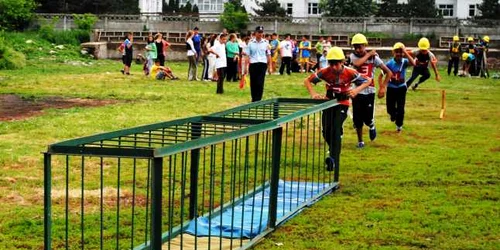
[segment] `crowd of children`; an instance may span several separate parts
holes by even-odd
[[[314,46],[305,34],[298,42],[287,33],[282,39],[275,33],[263,36],[263,26],[258,26],[255,32],[242,35],[228,34],[226,30],[219,34],[211,34],[203,37],[198,34],[198,27],[186,34],[186,50],[189,63],[188,80],[198,80],[196,68],[201,57],[203,64],[203,72],[201,78],[205,81],[217,81],[216,93],[222,94],[224,81],[236,82],[250,73],[252,101],[259,101],[262,97],[265,74],[289,75],[293,72],[304,73],[313,72],[304,81],[305,86],[313,99],[335,99],[341,104],[324,111],[322,118],[323,136],[331,150],[325,162],[329,171],[334,169],[336,156],[340,153],[340,143],[342,135],[342,124],[347,117],[349,104],[353,105],[353,122],[358,138],[357,148],[363,148],[365,144],[363,137],[363,125],[369,128],[369,138],[373,141],[377,135],[374,116],[375,104],[375,92],[380,99],[386,97],[386,107],[390,121],[395,123],[397,133],[403,130],[407,89],[415,90],[432,76],[429,67],[434,71],[435,80],[439,82],[441,78],[437,68],[437,58],[430,50],[430,41],[425,37],[418,40],[418,49],[412,51],[407,49],[403,43],[398,42],[392,46],[392,58],[384,63],[375,49],[367,50],[368,40],[362,33],[354,35],[350,43],[353,47],[352,53],[346,55],[341,48],[332,45],[331,37],[320,37]],[[485,35],[477,45],[473,38],[469,36],[467,47],[463,48],[458,36],[454,36],[449,51],[448,74],[460,75],[458,69],[460,60],[463,61],[462,75],[476,75],[485,76],[486,54],[488,49],[489,37]],[[159,80],[169,79],[178,79],[164,63],[166,50],[169,46],[160,34],[148,36],[146,49],[147,59],[145,66],[145,74]],[[128,34],[127,38],[122,45],[124,68],[122,74],[129,74],[132,57],[132,35]],[[318,94],[314,89],[312,84],[316,84],[325,80],[326,94]],[[378,91],[375,86],[375,68],[380,68],[378,79]],[[410,77],[406,79],[407,67],[414,66]],[[334,121],[334,117],[340,117],[340,120]],[[333,126],[336,121],[341,126]],[[310,59],[315,55],[315,60]]]

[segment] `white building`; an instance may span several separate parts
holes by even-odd
[[[477,5],[482,4],[482,0],[436,0],[436,6],[441,13],[446,18],[458,18],[463,19],[481,15]],[[288,15],[301,18],[306,17],[316,17],[321,16],[321,10],[319,7],[319,0],[279,0],[286,11]],[[198,6],[200,14],[219,14],[223,12],[223,5],[228,0],[180,0],[180,5],[184,5],[189,1],[192,5],[196,4]],[[142,13],[162,13],[162,7],[161,0],[139,0],[139,6]],[[242,0],[243,5],[246,7],[246,11],[254,15],[253,8],[257,8],[256,0]],[[400,3],[404,3],[408,0],[399,0]]]
[[[479,11],[478,7],[482,2],[482,0],[436,0],[436,6],[444,18],[457,18],[464,19],[480,15],[480,11]],[[407,3],[407,0],[398,0],[399,3]],[[378,0],[376,1],[380,3],[382,1]]]
[[[162,13],[163,6],[162,4],[162,0],[139,0],[139,7],[141,14],[158,13]]]

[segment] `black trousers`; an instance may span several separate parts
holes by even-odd
[[[324,139],[329,147],[329,153],[330,157],[334,158],[335,166],[339,166],[339,158],[341,150],[341,145],[342,127],[344,122],[347,117],[348,106],[342,105],[338,105],[325,110],[324,110],[322,114],[322,134]]]
[[[252,102],[260,101],[262,99],[263,93],[264,88],[265,76],[267,69],[267,63],[251,63],[249,67],[250,81],[250,86],[251,92]]]
[[[217,73],[218,77],[217,84],[217,88],[216,93],[219,94],[223,94],[224,90],[223,91],[223,86],[226,70],[225,66],[224,68],[217,68]]]
[[[407,89],[405,86],[400,88],[387,88],[386,99],[386,104],[387,112],[390,116],[391,121],[395,122],[396,125],[400,127],[403,125],[404,116],[405,112],[405,105]]]
[[[453,71],[454,75],[456,76],[458,72],[459,61],[459,57],[452,57],[449,59],[448,66],[448,76],[449,74],[450,76],[452,65],[454,70]]]
[[[234,61],[234,58],[232,58],[226,57],[227,66],[226,71],[226,79],[228,82],[233,81],[233,82],[237,81],[237,61]]]
[[[205,55],[203,58],[203,64],[202,79],[204,80],[208,80],[209,78],[208,79],[208,74],[209,62],[207,57]]]
[[[314,67],[311,69],[315,71],[315,70],[319,69],[320,65],[320,59],[322,55],[323,54],[316,54],[316,63]]]
[[[157,60],[159,60],[160,64],[160,66],[165,66],[165,57],[163,53],[161,53],[157,55]]]
[[[412,74],[410,78],[407,82],[407,87],[409,88],[412,84],[415,79],[419,76],[421,76],[418,81],[417,84],[417,85],[422,83],[428,79],[430,78],[430,72],[428,68],[429,67],[414,67]]]
[[[282,57],[281,60],[281,65],[279,71],[280,75],[283,75],[283,73],[286,66],[286,72],[289,76],[291,73],[291,57]]]
[[[371,128],[374,124],[374,109],[375,93],[366,95],[362,94],[358,94],[355,98],[352,99],[353,115],[353,121],[355,128],[359,129],[363,127],[363,123],[364,124]]]

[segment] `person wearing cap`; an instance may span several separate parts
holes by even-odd
[[[405,111],[405,105],[407,89],[405,81],[405,75],[409,65],[415,66],[415,61],[405,48],[403,43],[397,42],[399,43],[394,44],[392,51],[394,57],[387,62],[386,65],[392,73],[392,76],[387,86],[386,101],[386,110],[390,117],[391,122],[395,122],[396,126],[396,130],[399,134],[402,130]],[[378,80],[382,82],[382,74],[380,74]]]
[[[476,71],[478,75],[479,73],[481,77],[488,77],[486,71],[485,67],[486,65],[486,52],[488,51],[489,45],[488,45],[490,40],[489,36],[484,36],[479,43],[476,44],[476,55],[475,53],[476,59],[476,67],[477,65]]]
[[[265,78],[267,67],[271,60],[270,48],[269,43],[266,39],[263,38],[263,34],[264,30],[263,26],[257,26],[255,30],[255,37],[249,43],[245,53],[249,56],[249,62],[250,88],[251,92],[252,102],[260,101],[262,99],[264,87]]]
[[[367,51],[366,47],[368,44],[367,38],[362,34],[358,33],[352,37],[351,43],[354,48],[354,52],[350,54],[350,58],[351,64],[360,74],[365,75],[370,78],[374,77],[376,68],[381,68],[385,75],[384,81],[379,86],[378,95],[379,99],[384,97],[387,84],[392,76],[391,72],[379,57],[375,50]],[[360,92],[356,97],[352,99],[353,115],[353,122],[357,133],[358,141],[357,148],[364,148],[363,133],[363,126],[365,125],[369,127],[369,137],[372,142],[377,136],[374,117],[375,101],[375,92],[376,90],[374,81],[371,81],[369,87]]]
[[[470,71],[472,65],[475,65],[476,58],[473,53],[468,53],[464,52],[462,55],[462,60],[464,61],[462,69],[463,73],[462,76],[469,77],[471,76]]]
[[[200,34],[199,33],[199,29],[198,27],[194,27],[193,32],[193,38],[192,38],[195,51],[197,52],[196,57],[196,63],[198,64],[199,59],[201,55],[201,42],[202,38]]]
[[[453,72],[455,76],[457,76],[459,63],[461,54],[461,43],[459,42],[459,38],[456,34],[453,38],[453,42],[450,44],[449,53],[450,53],[448,65],[448,70],[447,72],[449,77],[451,71],[453,65],[454,70]]]
[[[430,78],[430,72],[428,68],[430,62],[435,74],[435,79],[439,82],[441,78],[438,71],[437,66],[437,59],[434,55],[429,49],[431,44],[427,38],[424,37],[419,40],[418,45],[418,50],[413,51],[412,55],[413,54],[416,60],[416,64],[413,70],[412,74],[410,78],[407,82],[407,87],[410,88],[414,80],[419,76],[420,77],[417,83],[413,87],[412,85],[412,90],[416,90],[418,86]]]
[[[326,167],[328,171],[333,171],[335,166],[338,166],[341,144],[342,127],[347,115],[348,108],[350,103],[349,98],[353,98],[364,89],[368,87],[372,79],[366,76],[362,75],[354,69],[344,66],[345,56],[341,48],[335,46],[328,51],[326,57],[328,61],[328,67],[321,69],[317,72],[312,74],[304,80],[304,84],[312,99],[325,99],[330,100],[335,99],[339,104],[323,111],[322,118],[322,135],[329,147],[329,155],[325,160]],[[317,93],[314,89],[312,84],[318,84],[321,80],[325,81],[326,93],[325,95]],[[354,82],[355,88],[351,87]]]

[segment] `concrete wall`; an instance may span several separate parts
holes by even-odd
[[[379,32],[388,34],[395,38],[401,38],[406,34],[435,34],[436,37],[453,35],[459,32],[463,36],[479,36],[488,35],[494,40],[500,40],[500,21],[477,21],[453,19],[415,19],[393,18],[350,18],[346,17],[330,18],[267,18],[253,17],[248,26],[248,30],[253,30],[256,25],[263,25],[266,32],[270,32],[298,34],[309,34],[349,35],[359,32]],[[102,15],[94,28],[106,31],[142,31],[146,29],[154,31],[163,31],[182,32],[197,26],[204,32],[220,32],[223,28],[221,22],[216,18],[190,17],[152,16],[126,15]],[[56,25],[56,29],[70,29],[75,27],[71,15],[45,14],[39,14],[40,20],[58,17],[59,21]]]

